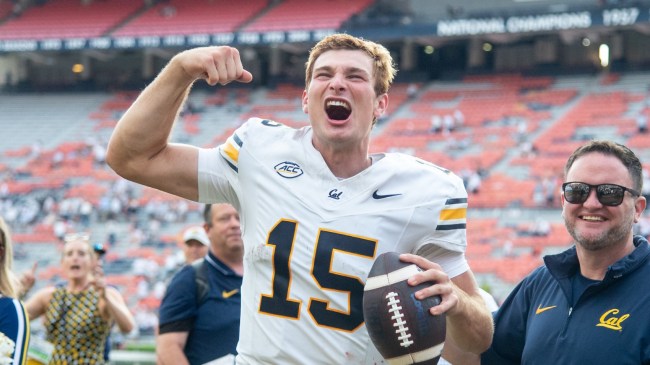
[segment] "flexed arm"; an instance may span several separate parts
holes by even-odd
[[[230,46],[196,48],[182,52],[173,57],[152,83],[143,91],[119,121],[109,141],[106,160],[113,170],[124,178],[191,200],[198,200],[197,166],[198,162],[198,148],[193,146],[169,143],[169,137],[175,120],[195,80],[204,79],[211,85],[225,85],[233,81],[246,82],[252,81],[252,75],[243,68],[238,50]]]

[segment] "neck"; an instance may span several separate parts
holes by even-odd
[[[243,274],[243,252],[241,251],[230,253],[225,253],[215,254],[213,251],[212,254],[231,269],[237,273],[241,275]]]
[[[371,158],[365,153],[362,155],[360,154],[356,156],[350,155],[344,155],[340,154],[327,156],[323,154],[323,158],[331,171],[336,177],[344,179],[354,176],[371,166],[372,162]]]
[[[86,289],[88,285],[86,280],[78,279],[73,279],[68,281],[67,290],[72,293],[78,293]]]
[[[365,139],[359,143],[351,144],[353,143],[341,144],[323,143],[315,137],[312,141],[313,146],[321,155],[331,172],[337,177],[343,179],[354,176],[369,167],[372,163],[368,153],[369,147],[369,139]]]
[[[616,246],[594,251],[587,250],[583,248],[578,244],[576,248],[580,265],[581,274],[588,279],[597,280],[603,280],[608,269],[611,265],[633,252],[635,247],[631,240],[623,246]]]

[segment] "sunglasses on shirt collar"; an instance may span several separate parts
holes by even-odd
[[[595,189],[597,198],[600,203],[606,206],[617,206],[622,203],[626,190],[633,196],[638,197],[640,193],[632,189],[614,184],[606,184],[592,185],[580,182],[567,182],[562,185],[562,191],[567,202],[573,204],[583,204],[588,198],[592,189]]]

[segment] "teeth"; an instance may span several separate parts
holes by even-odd
[[[583,219],[589,221],[603,221],[604,219],[600,218],[602,217],[592,216],[583,216]]]
[[[342,101],[335,100],[331,100],[327,102],[327,106],[329,107],[332,106],[343,107],[349,110],[350,108],[348,104]]]

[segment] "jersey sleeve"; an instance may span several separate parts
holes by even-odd
[[[416,227],[415,232],[427,232],[414,238],[415,244],[411,252],[419,255],[439,264],[451,278],[455,277],[469,270],[469,266],[465,257],[465,253],[467,245],[466,226],[467,209],[468,205],[467,194],[462,181],[459,177],[450,171],[426,161],[416,159],[418,165],[422,166],[419,175],[409,179],[415,186],[415,190],[421,192],[420,197],[424,201],[416,207],[412,219],[413,227]]]
[[[23,304],[19,300],[10,298],[3,298],[0,313],[0,360],[10,359],[10,364],[22,365],[27,363],[26,359],[29,342],[29,338],[30,330],[28,318]]]
[[[239,160],[240,153],[245,144],[245,142],[255,131],[255,127],[266,122],[270,123],[272,122],[256,118],[251,118],[237,129],[233,133],[225,142],[216,148],[208,149],[200,149],[199,154],[198,179],[199,183],[199,201],[203,203],[220,203],[227,202],[239,209],[240,203],[238,200],[239,176],[238,172],[240,167]]]
[[[412,224],[419,229],[415,231],[428,233],[417,238],[416,246],[414,251],[428,258],[427,252],[437,247],[441,247],[447,250],[464,253],[466,249],[467,242],[466,231],[468,200],[468,196],[461,179],[451,171],[422,160],[417,159],[417,164],[423,166],[419,169],[412,169],[419,175],[409,177],[413,190],[421,192],[417,197],[423,202],[418,205],[413,215]]]
[[[195,271],[191,265],[186,265],[174,276],[168,286],[161,302],[159,313],[159,331],[161,334],[169,332],[183,332],[188,331],[192,328],[193,322],[197,314],[197,307]]]

